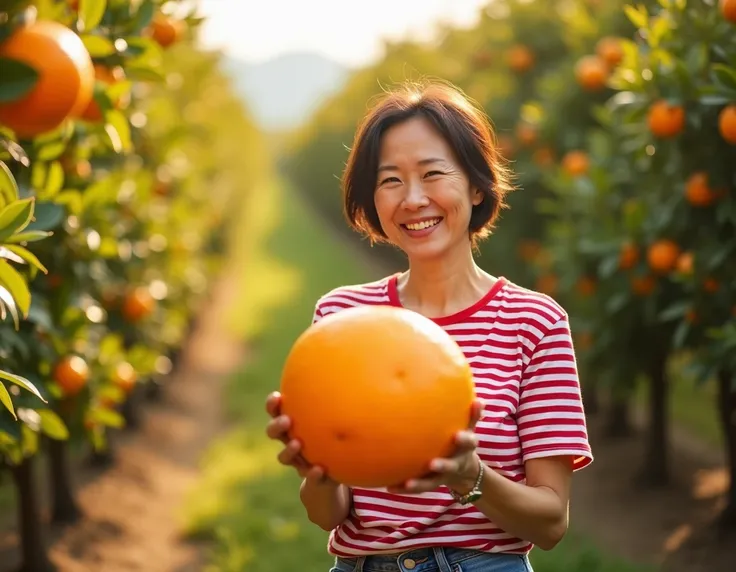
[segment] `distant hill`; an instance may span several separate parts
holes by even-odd
[[[267,131],[281,131],[295,127],[308,118],[323,98],[333,92],[339,90],[350,73],[350,69],[321,55],[310,53],[292,53],[283,55],[261,63],[251,63],[231,58],[226,61],[226,69],[233,78],[236,86],[243,98],[247,101],[251,111],[261,126]]]

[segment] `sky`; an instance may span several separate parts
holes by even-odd
[[[436,22],[443,21],[467,27],[473,24],[481,7],[487,4],[487,0],[199,0],[200,13],[208,18],[201,31],[201,42],[208,48],[222,49],[229,55],[252,62],[259,62],[281,54],[296,51],[316,52],[351,67],[361,66],[381,56],[382,38],[395,39],[404,37],[431,38]]]

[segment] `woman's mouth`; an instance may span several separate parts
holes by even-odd
[[[422,237],[431,233],[439,224],[444,219],[441,217],[433,217],[435,218],[424,219],[424,220],[401,224],[400,226],[404,229],[407,234],[413,237]]]

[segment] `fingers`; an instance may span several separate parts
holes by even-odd
[[[482,399],[476,398],[473,403],[471,407],[471,411],[470,420],[468,427],[469,430],[473,430],[480,419],[485,405]]]
[[[279,440],[286,443],[288,439],[288,432],[291,427],[291,422],[289,417],[281,415],[281,416],[276,417],[269,421],[266,427],[266,433],[268,437],[275,440]]]
[[[455,456],[464,454],[477,448],[478,444],[477,436],[471,431],[459,431],[456,435],[455,439],[456,449]]]
[[[274,391],[267,396],[266,403],[266,410],[271,417],[276,417],[280,415],[281,395],[279,391]]]
[[[300,456],[301,446],[299,442],[295,440],[290,440],[277,456],[279,462],[284,465],[291,466],[297,466],[304,463]]]

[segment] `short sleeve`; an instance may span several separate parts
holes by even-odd
[[[324,316],[322,313],[319,301],[315,306],[312,320],[312,324],[314,324],[320,321]]]
[[[530,459],[557,456],[570,456],[574,459],[573,470],[579,470],[592,462],[593,458],[589,441],[577,366],[569,323],[566,316],[552,325],[538,342],[524,371],[520,387],[520,396],[517,419],[523,462]]]

